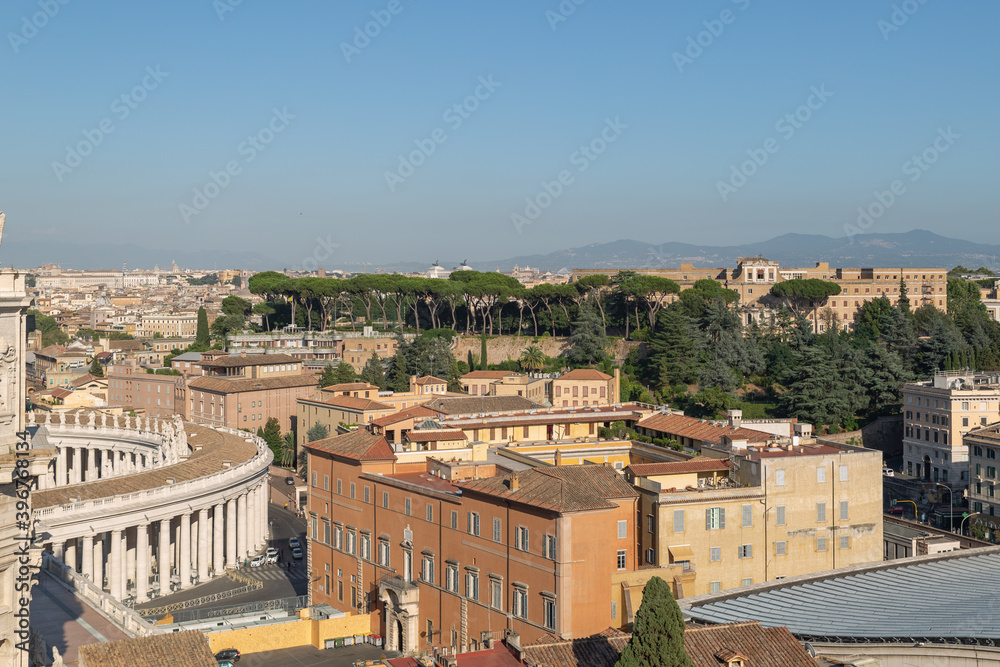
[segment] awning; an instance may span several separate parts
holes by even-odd
[[[690,545],[682,545],[680,546],[669,546],[668,549],[674,562],[685,561],[690,561],[694,560],[694,553]]]

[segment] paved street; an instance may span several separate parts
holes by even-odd
[[[33,589],[30,611],[31,615],[31,628],[41,633],[47,645],[48,659],[52,659],[51,650],[53,646],[59,650],[66,665],[77,665],[79,647],[88,644],[126,639],[127,635],[87,603],[77,597],[47,573],[42,572],[38,583]]]

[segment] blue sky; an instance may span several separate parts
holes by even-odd
[[[4,85],[0,206],[8,215],[7,239],[136,244],[169,250],[217,247],[266,255],[286,267],[316,253],[318,237],[338,245],[324,265],[475,258],[485,260],[625,238],[721,244],[756,241],[791,231],[840,237],[895,179],[906,188],[867,231],[895,232],[921,228],[952,236],[996,243],[999,69],[998,3],[909,0],[656,2],[550,0],[489,2],[411,0],[266,2],[256,0],[178,0],[168,3],[9,0],[0,7],[0,80]],[[936,159],[912,182],[903,165],[927,149]],[[399,161],[419,148],[434,146],[432,155],[417,154],[412,175]],[[745,184],[731,172],[760,151]],[[776,122],[799,111],[795,134]],[[578,152],[593,141],[600,154]],[[354,41],[367,28],[376,37]],[[466,103],[462,118],[450,108]],[[81,145],[86,156],[67,155]]]

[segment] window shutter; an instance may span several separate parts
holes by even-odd
[[[726,512],[725,508],[720,508],[720,513],[719,528],[721,529],[725,529],[725,518]]]
[[[711,527],[712,511],[710,507],[705,510],[706,526],[706,530],[711,530],[712,526]]]

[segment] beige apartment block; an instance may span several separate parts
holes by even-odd
[[[970,481],[968,498],[970,510],[992,516],[1000,516],[1000,476],[998,476],[998,453],[1000,453],[1000,422],[994,422],[986,427],[971,430],[963,437],[969,452]]]
[[[520,374],[509,371],[473,371],[462,376],[459,381],[466,393],[475,396],[520,396],[540,404],[547,403],[554,407],[579,407],[620,403],[620,371],[616,368],[612,376],[593,369],[577,369],[560,375],[550,374]]]
[[[739,294],[739,306],[744,322],[759,321],[773,312],[779,301],[769,294],[776,283],[792,279],[817,279],[837,283],[843,291],[820,306],[820,311],[828,308],[837,321],[839,327],[848,330],[853,328],[857,311],[865,302],[885,296],[894,304],[898,303],[901,281],[905,282],[912,309],[927,304],[945,312],[947,308],[947,270],[943,268],[831,268],[828,262],[819,262],[811,268],[781,268],[779,263],[761,257],[749,258],[739,257],[735,269],[717,268],[698,268],[690,263],[682,263],[679,269],[637,269],[636,274],[666,277],[677,282],[682,290],[690,288],[699,280],[713,280]],[[573,282],[588,275],[602,274],[613,275],[617,270],[578,269],[573,271]],[[821,317],[816,317],[814,326],[819,331],[826,329]]]
[[[883,551],[881,504],[881,453],[854,447],[807,444],[779,446],[771,445],[732,449],[729,441],[729,449],[705,450],[710,456],[726,457],[720,463],[733,469],[727,477],[720,476],[721,466],[700,460],[632,466],[625,473],[641,493],[640,554],[646,566],[668,568],[678,597],[689,597],[787,577],[879,561]]]
[[[197,313],[178,313],[176,314],[145,314],[137,327],[136,332],[140,338],[151,338],[158,333],[165,338],[195,338],[197,331]],[[209,315],[210,324],[214,317]]]
[[[940,371],[929,381],[905,384],[902,390],[904,428],[903,451],[905,473],[928,481],[939,482],[958,489],[965,488],[969,482],[969,451],[963,437],[972,430],[1000,420],[1000,375],[957,371]]]

